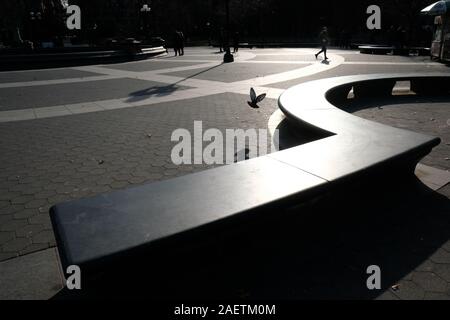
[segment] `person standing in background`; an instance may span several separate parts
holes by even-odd
[[[178,32],[179,51],[180,56],[182,56],[184,55],[184,51],[185,41],[184,35],[182,31],[178,31],[177,34]]]
[[[172,34],[172,41],[175,54],[177,57],[180,52],[179,39],[178,31],[176,30],[174,30]]]

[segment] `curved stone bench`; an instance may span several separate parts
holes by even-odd
[[[234,226],[270,215],[282,208],[312,200],[324,192],[357,178],[370,178],[386,175],[391,179],[391,173],[403,173],[412,174],[414,166],[439,143],[440,139],[409,131],[390,127],[353,116],[335,107],[331,102],[344,101],[352,87],[357,97],[369,93],[387,95],[397,81],[411,80],[414,88],[422,93],[432,92],[430,83],[450,82],[450,75],[369,75],[326,79],[299,85],[286,91],[279,99],[279,105],[289,120],[297,124],[328,132],[328,138],[259,158],[161,182],[153,183],[91,198],[64,203],[54,206],[50,212],[63,267],[75,265],[81,266],[84,276],[117,267],[118,263],[132,263],[157,252],[170,250],[179,246],[189,244],[191,239],[210,239],[220,231],[233,230]]]
[[[411,90],[419,94],[429,94],[450,92],[450,74],[375,74],[332,78],[310,82],[296,86],[287,90],[279,99],[279,107],[286,115],[289,120],[324,131],[334,134],[332,137],[277,153],[271,156],[329,181],[337,179],[382,164],[395,164],[395,160],[400,160],[400,164],[416,165],[420,158],[429,153],[431,149],[440,143],[440,139],[409,131],[395,128],[356,117],[334,106],[332,102],[341,103],[345,101],[352,87],[356,98],[363,99],[390,95],[397,81],[411,81]]]

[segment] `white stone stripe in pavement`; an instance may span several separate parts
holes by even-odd
[[[311,64],[315,62],[313,59],[311,60],[289,60],[285,61],[267,60],[246,60],[236,61],[233,63],[243,64],[247,63],[254,64]],[[201,63],[216,62],[216,65],[223,65],[222,61],[218,59],[219,60],[182,60],[182,62],[195,63]],[[161,60],[158,61],[161,62]]]
[[[315,63],[306,67],[297,69],[268,76],[255,78],[253,79],[235,82],[234,84],[244,85],[263,86],[281,82],[288,81],[309,76],[332,69],[337,67],[342,64],[345,60],[344,58],[333,54],[329,54],[330,59],[328,63]]]
[[[6,122],[19,121],[36,119],[36,114],[34,113],[34,109],[24,109],[20,110],[2,111],[0,113],[0,122]]]
[[[133,101],[129,98],[115,99],[91,102],[56,106],[40,108],[26,109],[6,111],[0,112],[0,122],[9,122],[18,121],[39,119],[80,114],[126,108],[151,105],[167,102],[192,99],[205,96],[204,90],[197,88],[195,89],[178,91],[166,96],[153,96],[137,101]],[[208,90],[208,95],[222,93],[224,89],[218,88]]]
[[[308,64],[312,64],[317,62],[314,60],[294,60],[284,61],[266,60],[268,61],[260,60],[251,60],[247,61],[241,61],[236,63],[241,63],[260,64],[304,64],[302,65]]]
[[[151,96],[142,100],[134,101],[129,98],[116,99],[56,106],[40,108],[27,109],[6,111],[0,112],[0,122],[10,122],[15,121],[39,119],[79,114],[119,109],[157,104],[167,102],[192,99],[208,95],[212,95],[227,92],[231,92],[248,95],[249,88],[237,88],[221,86],[209,87],[207,91],[205,88],[198,88],[176,91],[166,96]],[[264,87],[254,87],[259,92],[265,92],[268,98],[277,99],[284,90],[280,89]]]

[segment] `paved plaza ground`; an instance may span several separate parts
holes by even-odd
[[[277,109],[277,99],[285,89],[307,81],[338,76],[373,73],[450,72],[449,67],[431,61],[425,57],[406,57],[363,55],[355,51],[331,50],[329,65],[314,58],[315,49],[268,49],[240,50],[232,64],[222,64],[222,55],[211,48],[187,48],[184,57],[174,57],[170,54],[156,59],[126,63],[16,72],[0,72],[0,298],[51,298],[61,286],[49,209],[54,204],[184,175],[211,168],[205,165],[175,166],[171,160],[171,151],[175,144],[170,140],[172,132],[180,127],[193,131],[194,121],[203,121],[204,128],[231,129],[267,128]],[[419,192],[423,197],[415,200],[418,210],[409,216],[403,212],[395,221],[389,222],[391,238],[400,235],[411,252],[401,254],[410,264],[392,258],[402,267],[384,283],[384,290],[376,295],[356,292],[349,297],[400,299],[450,299],[450,187],[447,179],[450,174],[450,101],[448,97],[421,98],[409,94],[362,104],[349,104],[346,111],[371,120],[440,137],[443,143],[421,162],[423,172],[418,169],[418,177],[434,190],[426,190],[418,183],[399,191],[398,199],[388,199],[393,206],[378,209],[394,215],[399,211],[409,212],[414,205],[401,205],[399,199],[408,199],[408,192]],[[320,296],[320,288],[327,288],[326,276],[318,283],[308,283],[309,289],[299,290],[301,281],[288,285],[290,292],[283,296],[282,285],[294,277],[291,267],[276,285],[275,297],[303,298]],[[389,264],[389,259],[382,257],[382,248],[393,243],[378,241],[373,243],[376,252],[361,247],[338,251],[345,257],[333,260],[357,263],[351,256],[358,253],[364,263],[370,263],[370,253]],[[251,109],[247,104],[250,87],[267,96],[258,109]],[[423,244],[407,231],[420,230],[421,222],[427,226],[427,237],[436,233],[429,242]],[[252,292],[245,291],[245,296],[271,298],[265,287],[252,285]],[[317,240],[307,251],[313,257],[320,255],[322,241]],[[311,258],[299,268],[306,273],[317,267]],[[440,185],[425,177],[430,172],[444,180]],[[396,91],[409,93],[408,83],[400,83]],[[326,291],[325,298],[339,298],[338,291]],[[347,264],[335,267],[347,275],[352,269],[346,269]],[[322,229],[332,235],[341,234],[327,226]],[[361,221],[352,221],[351,225],[357,229]],[[343,285],[341,280],[336,280],[332,286]],[[382,221],[377,219],[377,225],[384,229]],[[321,264],[331,263],[322,257]],[[328,247],[328,251],[336,252],[335,247]],[[334,221],[334,227],[344,222]],[[389,249],[390,254],[400,253]],[[269,263],[277,263],[273,257]]]

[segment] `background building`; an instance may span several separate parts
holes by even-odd
[[[168,39],[175,28],[182,30],[191,43],[204,43],[210,39],[217,39],[221,29],[225,27],[225,0],[68,0],[69,4],[78,4],[82,10],[82,30],[69,32],[65,27],[64,20],[65,14],[63,5],[67,0],[1,0],[0,5],[0,16],[1,42],[10,44],[17,42],[17,29],[23,39],[35,39],[46,40],[64,36],[71,36],[79,42],[98,42],[108,38],[132,37],[137,38],[160,36]],[[316,42],[317,32],[323,25],[327,25],[335,44],[339,44],[343,37],[348,37],[354,42],[384,43],[402,40],[416,45],[428,43],[433,31],[423,26],[432,24],[432,20],[420,16],[420,10],[434,1],[426,0],[349,0],[345,1],[267,0],[230,0],[231,28],[239,32],[242,41],[275,42],[285,41],[309,43]],[[373,3],[382,7],[382,31],[370,31],[365,28],[367,19],[366,8]],[[145,3],[151,8],[151,12],[140,12]],[[40,12],[38,17],[29,14]]]

